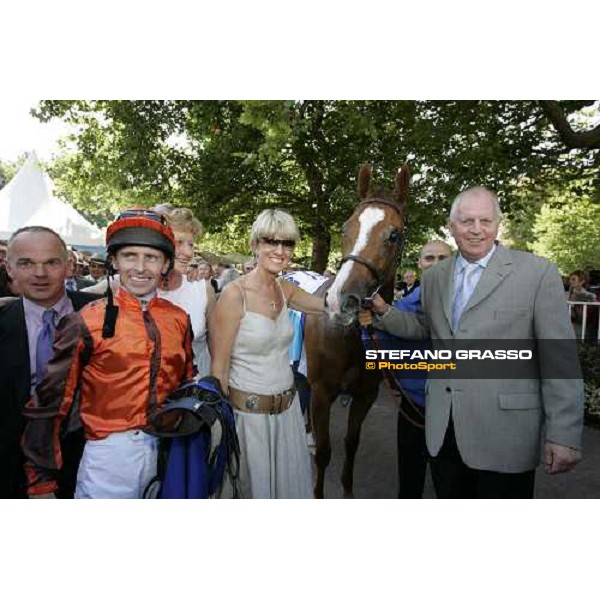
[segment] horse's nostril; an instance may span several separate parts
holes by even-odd
[[[341,306],[342,312],[349,312],[353,313],[358,311],[360,306],[360,298],[356,295],[352,294],[345,297],[342,302]]]

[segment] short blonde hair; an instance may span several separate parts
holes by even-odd
[[[175,208],[167,204],[164,204],[154,207],[154,210],[166,217],[169,224],[173,230],[186,232],[191,232],[195,240],[203,234],[203,227],[201,223],[194,215],[192,211],[188,208]]]
[[[299,238],[299,232],[292,216],[286,211],[279,209],[265,209],[257,217],[252,226],[250,236],[250,245],[253,250],[260,238],[273,238],[297,241]]]

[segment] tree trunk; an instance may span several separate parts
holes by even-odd
[[[587,149],[596,149],[600,148],[600,124],[590,130],[577,132],[573,130],[566,117],[560,105],[557,101],[540,101],[545,114],[556,130],[564,144],[570,149],[580,148]]]
[[[331,236],[329,230],[324,226],[320,224],[316,226],[313,238],[313,247],[311,261],[311,270],[321,273],[326,269],[331,245]]]

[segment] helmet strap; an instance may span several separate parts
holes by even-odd
[[[114,337],[117,318],[118,316],[119,307],[114,304],[114,299],[111,285],[114,280],[115,269],[114,268],[111,261],[108,267],[107,282],[108,283],[107,290],[107,304],[106,306],[102,332],[102,338],[105,339]]]

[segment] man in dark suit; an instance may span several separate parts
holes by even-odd
[[[18,285],[23,296],[16,298],[5,298],[0,301],[0,388],[0,498],[26,498],[26,494],[20,438],[24,427],[23,409],[44,368],[44,355],[51,350],[52,335],[46,340],[62,316],[78,309],[98,296],[81,292],[66,292],[64,284],[67,269],[68,253],[64,241],[51,229],[39,226],[24,227],[14,233],[8,244],[7,268],[10,275]],[[61,475],[59,497],[73,497],[77,469],[84,443],[82,429],[72,422],[62,440],[64,463]],[[49,313],[51,322],[46,324],[44,313]]]
[[[67,268],[64,286],[67,291],[78,291],[92,286],[97,282],[93,279],[79,274],[81,272],[81,267],[83,264],[75,250],[68,250]]]

